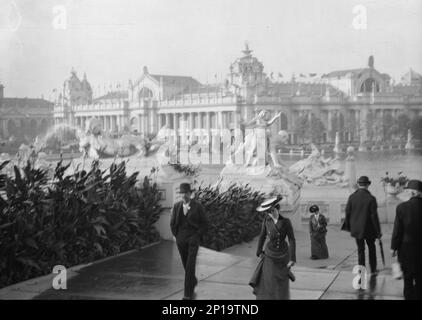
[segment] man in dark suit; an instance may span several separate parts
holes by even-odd
[[[346,207],[346,215],[344,225],[346,230],[350,231],[352,237],[356,239],[358,250],[358,264],[365,267],[365,241],[367,245],[369,253],[369,260],[371,271],[371,275],[377,275],[377,264],[375,243],[375,239],[380,239],[382,235],[377,210],[377,202],[375,197],[369,192],[368,188],[371,183],[367,176],[362,176],[357,180],[358,189],[350,195]]]
[[[196,259],[201,237],[206,231],[208,227],[208,221],[202,204],[191,198],[193,192],[189,183],[182,183],[180,186],[180,192],[182,195],[183,200],[180,201],[174,204],[172,212],[170,225],[172,233],[176,238],[176,242],[181,258],[183,266],[185,270],[184,300],[190,300],[194,298],[194,289],[197,284],[197,279],[195,275]]]
[[[394,257],[398,254],[398,258],[403,272],[404,284],[404,297],[406,300],[413,299],[422,299],[422,181],[416,180],[410,180],[406,187],[410,192],[410,199],[398,205],[396,209],[396,214],[391,243],[392,256]]]

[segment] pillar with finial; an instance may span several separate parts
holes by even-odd
[[[330,92],[329,87],[327,84],[326,89],[325,95],[324,97],[326,101],[329,101],[330,99]]]
[[[413,141],[413,137],[411,131],[411,129],[408,129],[407,141],[405,147],[406,150],[411,150],[415,148]]]
[[[371,55],[368,59],[368,67],[372,69],[374,68],[374,57]]]
[[[347,149],[347,154],[345,168],[344,180],[348,182],[349,192],[352,192],[355,188],[356,190],[356,165],[355,161],[354,152],[355,150],[353,146],[349,146]]]
[[[335,153],[340,153],[340,145],[339,147],[340,141],[339,137],[339,133],[337,130],[335,137],[335,145],[333,151]]]

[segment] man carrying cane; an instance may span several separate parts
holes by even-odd
[[[195,275],[196,259],[201,237],[206,231],[208,227],[208,221],[202,204],[191,198],[193,191],[189,183],[180,183],[180,193],[184,199],[174,204],[172,212],[170,225],[172,233],[176,238],[176,242],[185,272],[184,293],[183,300],[190,300],[194,299],[194,289],[197,284],[197,279]]]
[[[357,180],[358,188],[354,193],[350,195],[346,207],[346,215],[343,230],[350,231],[352,237],[354,237],[356,241],[358,249],[358,264],[365,267],[365,241],[367,245],[369,253],[369,260],[371,271],[371,275],[377,275],[377,265],[375,241],[377,239],[381,239],[381,231],[377,209],[377,202],[375,197],[370,193],[368,189],[371,182],[366,176],[362,176]]]

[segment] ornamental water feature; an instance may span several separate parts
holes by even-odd
[[[394,218],[394,210],[396,203],[403,197],[400,193],[391,197],[385,184],[381,183],[381,179],[387,171],[392,175],[402,172],[409,178],[422,179],[422,151],[416,148],[410,132],[405,147],[398,149],[386,148],[375,151],[363,148],[340,146],[338,139],[333,149],[319,149],[311,144],[311,154],[305,153],[304,149],[294,152],[292,148],[287,147],[287,153],[279,154],[275,166],[270,164],[275,155],[268,153],[265,165],[257,166],[257,159],[252,159],[247,166],[237,166],[229,161],[218,164],[204,163],[200,165],[200,175],[194,179],[199,183],[210,184],[217,183],[224,179],[241,183],[254,183],[265,192],[279,191],[284,193],[290,213],[297,210],[296,221],[296,230],[308,217],[308,206],[317,203],[326,215],[330,224],[338,224],[342,222],[345,204],[350,193],[354,190],[356,178],[361,175],[368,175],[372,183],[370,190],[378,199],[380,218],[382,222],[392,222]],[[36,167],[53,169],[57,160],[70,161],[69,174],[78,167],[88,167],[93,160],[99,160],[102,167],[107,168],[111,163],[125,161],[128,173],[139,171],[139,177],[148,176],[152,168],[158,168],[158,179],[162,188],[165,206],[169,208],[174,200],[177,186],[181,181],[193,181],[193,177],[188,177],[183,173],[175,170],[169,163],[175,154],[180,153],[172,140],[175,136],[164,126],[154,138],[130,133],[116,137],[103,133],[98,122],[92,119],[83,130],[75,126],[59,124],[50,129],[43,137],[37,137],[31,146],[22,145],[16,155],[0,154],[0,160],[12,160],[11,164],[3,170],[11,170],[14,163],[22,164],[29,160],[33,161]],[[161,223],[163,227],[167,224],[169,217],[165,217]],[[276,138],[283,140],[282,131]],[[256,156],[256,150],[248,153]],[[249,144],[245,139],[244,143],[247,148]],[[188,144],[187,149],[191,148],[192,144]]]

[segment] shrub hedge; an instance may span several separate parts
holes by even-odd
[[[249,185],[240,185],[236,183],[232,183],[225,191],[222,191],[221,183],[214,186],[200,186],[196,193],[196,197],[204,206],[210,225],[208,231],[202,238],[201,245],[208,248],[219,251],[242,242],[249,242],[259,234],[264,214],[256,211],[257,206],[264,200],[265,194],[253,190]]]
[[[159,239],[159,234],[153,225],[158,219],[162,209],[159,204],[159,194],[156,182],[151,177],[145,177],[141,186],[136,186],[138,171],[129,176],[126,172],[126,163],[112,164],[108,169],[101,171],[98,162],[93,162],[89,171],[77,169],[73,175],[64,175],[69,166],[59,162],[55,169],[53,179],[49,180],[47,170],[36,169],[28,162],[24,168],[14,167],[14,175],[0,174],[0,287],[50,273],[55,265],[63,265],[67,267],[88,262],[141,246]],[[0,166],[0,172],[9,162],[5,161]]]

